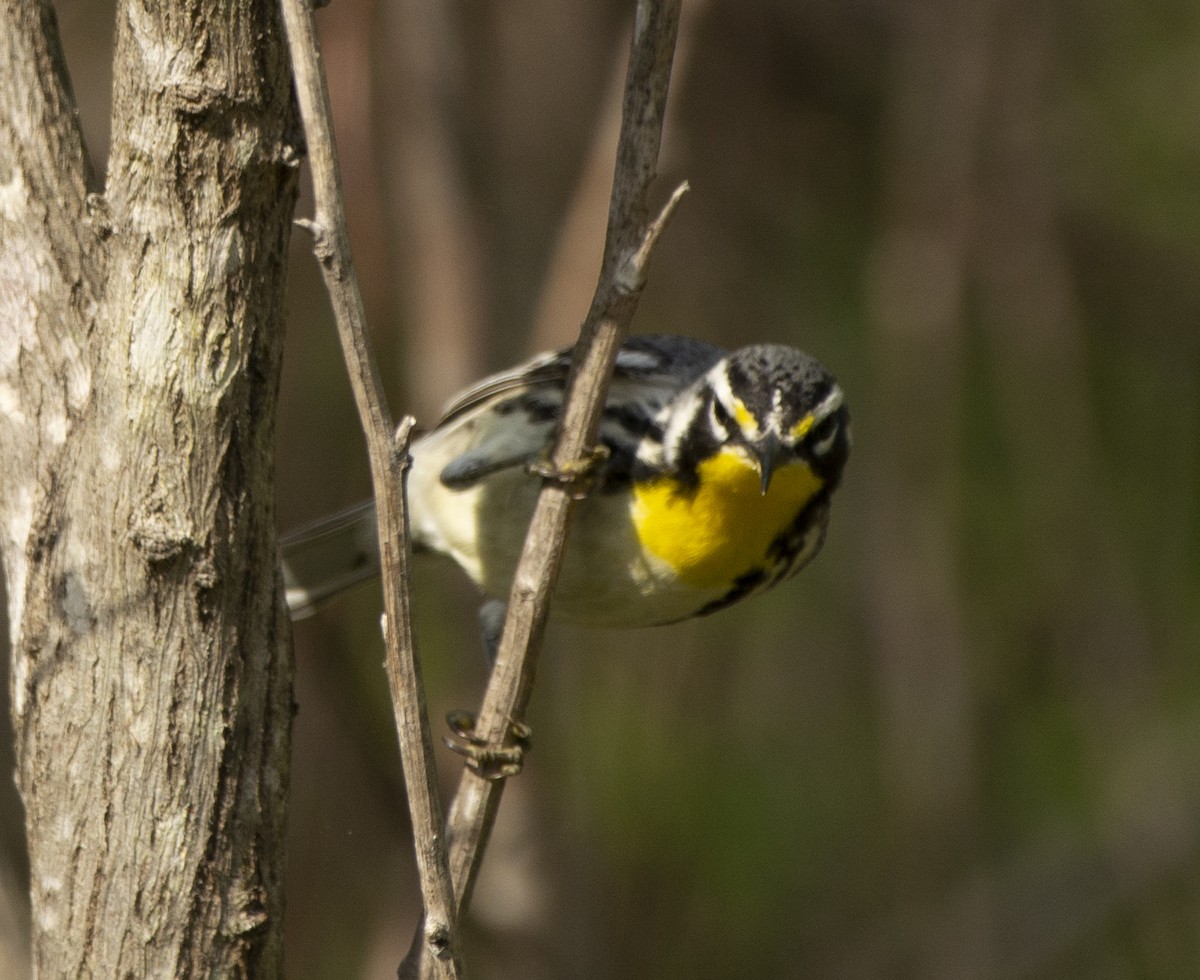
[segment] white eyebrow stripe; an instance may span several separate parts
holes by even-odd
[[[732,405],[734,398],[728,374],[728,363],[727,359],[718,363],[709,373],[709,381],[715,395],[725,404]]]
[[[831,430],[828,436],[812,446],[812,450],[815,455],[820,456],[824,456],[832,447],[837,437],[838,433],[837,428]]]
[[[745,408],[745,402],[733,392],[732,385],[728,372],[728,358],[717,364],[708,375],[714,400],[721,403],[732,414],[736,416],[735,407],[740,404]],[[735,418],[734,422],[742,432],[745,437],[752,438],[757,434],[758,419],[750,413],[754,426],[753,430],[746,431]]]
[[[830,392],[817,408],[813,410],[812,415],[815,420],[821,420],[838,410],[844,404],[844,395],[842,390],[839,385],[835,384]]]

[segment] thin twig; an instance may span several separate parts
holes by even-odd
[[[625,50],[628,25],[623,25],[614,48],[613,64],[590,135],[587,151],[563,219],[540,290],[531,334],[538,349],[551,349],[567,342],[567,331],[575,332],[579,311],[592,297],[584,291],[593,271],[594,256],[602,252],[605,228],[602,216],[611,195],[613,171],[613,149],[619,138],[627,64],[619,63]],[[683,82],[694,60],[691,55],[710,0],[688,0],[681,7],[677,40],[672,65],[672,81],[665,114],[660,165],[674,152],[678,157],[682,140],[672,138],[672,132],[680,129],[676,111]]]
[[[653,243],[685,188],[678,189],[656,220],[649,221],[648,194],[654,181],[681,0],[638,0],[604,254],[599,282],[574,355],[559,435],[550,457],[550,469],[569,474],[586,458],[595,439],[616,354],[635,312]],[[514,744],[514,728],[524,716],[534,680],[537,653],[560,564],[567,523],[575,498],[572,487],[550,478],[543,485],[510,593],[508,612],[495,664],[473,734],[491,748],[500,749]],[[465,911],[502,792],[504,778],[486,778],[468,768],[464,770],[448,821],[452,875],[459,909]]]
[[[455,905],[441,825],[435,766],[416,649],[411,632],[407,561],[408,557],[404,478],[412,419],[404,419],[395,433],[368,337],[365,315],[350,253],[329,101],[311,9],[305,0],[281,0],[298,97],[308,145],[315,204],[314,220],[301,222],[314,235],[314,247],[330,295],[342,349],[368,449],[376,507],[384,593],[383,631],[386,645],[386,669],[395,715],[413,828],[417,862],[425,913],[420,937],[436,977],[456,978],[462,975],[456,949]]]

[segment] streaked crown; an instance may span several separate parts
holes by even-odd
[[[837,487],[851,444],[849,413],[840,386],[824,366],[804,352],[783,345],[753,345],[729,353],[668,405],[662,448],[663,462],[686,478],[699,463],[722,449],[742,452],[759,469],[763,493],[767,493],[772,475],[780,466],[803,459],[831,490]]]

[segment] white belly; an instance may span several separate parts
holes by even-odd
[[[688,617],[721,594],[720,590],[695,588],[679,582],[659,559],[645,553],[639,544],[631,512],[632,495],[595,493],[576,504],[552,608],[555,618],[584,625],[625,627],[655,625]],[[507,599],[541,481],[516,466],[496,474],[465,490],[450,490],[439,481],[440,466],[434,466],[429,457],[445,458],[442,453],[415,454],[409,477],[410,522],[415,542],[454,559],[488,595]]]

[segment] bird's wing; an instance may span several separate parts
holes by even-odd
[[[447,406],[439,424],[414,447],[414,453],[433,447],[441,438],[453,438],[456,448],[466,446],[441,470],[442,483],[454,488],[464,488],[497,471],[532,461],[545,452],[560,417],[572,348],[564,348],[535,357],[510,369],[488,377],[458,394]],[[720,348],[687,338],[665,335],[628,338],[617,353],[600,439],[609,447],[615,472],[629,467],[627,457],[665,403],[725,354]]]

